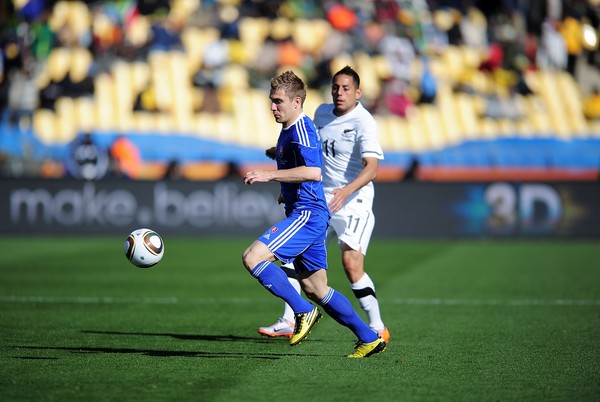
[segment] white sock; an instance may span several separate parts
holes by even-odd
[[[365,312],[367,316],[369,325],[373,330],[382,330],[385,326],[382,321],[378,301],[375,294],[375,286],[366,272],[363,277],[358,281],[352,284],[351,283],[351,288],[358,300],[361,307]]]
[[[300,295],[301,291],[301,287],[298,280],[295,276],[291,276],[291,272],[295,272],[294,269],[293,264],[285,264],[281,266],[288,276],[288,280],[290,283],[296,290]],[[291,323],[295,323],[295,316],[294,312],[290,306],[286,303],[284,303],[284,309],[283,318]]]

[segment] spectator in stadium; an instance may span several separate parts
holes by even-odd
[[[113,142],[110,148],[111,174],[117,178],[137,179],[141,169],[141,156],[138,147],[129,139],[125,136],[121,135]]]
[[[574,12],[569,12],[559,25],[559,31],[563,37],[566,45],[567,55],[567,64],[566,69],[572,76],[576,77],[577,62],[578,58],[583,52],[583,27],[579,16]]]
[[[9,123],[16,124],[24,130],[31,126],[34,111],[38,104],[38,89],[36,83],[36,75],[34,71],[34,66],[27,62],[22,69],[14,69],[8,78],[10,83],[8,92],[9,114]]]
[[[280,202],[284,204],[287,218],[275,224],[250,245],[243,254],[243,262],[248,271],[268,290],[291,306],[295,314],[295,327],[290,339],[290,345],[296,345],[306,337],[321,316],[320,310],[304,299],[288,281],[285,273],[272,262],[279,260],[285,263],[293,263],[302,287],[307,296],[321,307],[340,324],[349,328],[358,338],[354,352],[347,356],[351,358],[361,358],[385,351],[386,343],[358,315],[347,298],[327,285],[327,254],[325,242],[330,215],[321,180],[322,166],[321,144],[314,123],[303,111],[303,105],[306,98],[306,87],[303,81],[289,70],[272,79],[270,93],[271,107],[275,120],[282,125],[276,149],[277,170],[252,170],[245,173],[244,184],[251,185],[257,183],[275,181],[281,184]],[[339,205],[339,198],[333,205]]]
[[[536,61],[538,66],[543,69],[558,70],[567,69],[567,52],[565,40],[561,34],[557,31],[555,22],[548,20],[542,24],[542,35],[538,49],[537,59]]]
[[[415,48],[412,42],[408,37],[398,36],[390,29],[388,29],[388,33],[382,38],[378,44],[378,49],[390,65],[393,77],[406,82],[410,81],[412,77],[412,65],[413,61],[417,55]]]
[[[428,60],[424,59],[423,62],[424,63],[423,72],[419,84],[419,89],[420,95],[418,101],[419,104],[434,104],[437,94],[437,81],[432,72],[429,64]]]
[[[516,77],[516,83],[513,89],[515,93],[523,96],[527,96],[534,95],[534,92],[529,85],[527,81],[525,73],[524,68],[519,68],[515,71]]]
[[[168,163],[163,176],[163,180],[180,180],[185,179],[182,170],[182,165],[178,160],[174,159]]]
[[[315,122],[318,128],[322,143],[323,172],[323,182],[326,198],[332,218],[328,231],[328,235],[337,237],[342,256],[342,263],[353,292],[367,316],[371,328],[378,333],[385,342],[389,342],[390,334],[382,320],[373,282],[364,269],[364,259],[374,226],[372,207],[374,195],[373,181],[377,174],[379,160],[383,158],[383,152],[377,138],[377,129],[375,121],[371,115],[362,105],[359,100],[361,96],[360,77],[351,67],[347,66],[334,74],[331,85],[333,104],[320,104],[315,113]],[[258,332],[269,337],[290,336],[294,333],[293,312],[287,304],[284,308],[284,315],[273,325],[259,328]],[[293,264],[284,264],[283,268],[295,289],[300,291]],[[267,154],[273,156],[274,149],[270,149]],[[347,228],[348,220],[352,220],[352,226]]]
[[[107,173],[109,166],[109,156],[107,150],[102,148],[95,143],[90,133],[86,133],[76,138],[71,145],[69,157],[66,162],[66,169],[69,175],[75,178],[89,181],[102,179]]]
[[[584,115],[587,119],[592,120],[600,120],[600,87],[595,86],[587,97],[584,102],[583,109]]]
[[[388,84],[384,86],[383,99],[386,110],[396,116],[407,117],[415,105],[413,99],[409,96],[408,89],[408,84],[400,80],[392,79]]]

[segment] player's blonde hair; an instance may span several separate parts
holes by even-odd
[[[298,97],[301,99],[301,105],[303,105],[306,98],[306,87],[304,82],[295,74],[291,71],[286,71],[271,79],[271,94],[279,89],[283,89],[286,95],[291,99]]]

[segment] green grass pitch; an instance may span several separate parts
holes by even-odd
[[[253,239],[164,238],[167,248],[162,263],[146,270],[133,267],[123,258],[123,237],[77,238],[3,237],[0,259],[0,401],[163,401],[409,401],[600,401],[600,246],[597,242],[521,241],[418,241],[374,239],[367,255],[367,269],[375,281],[384,319],[393,336],[386,352],[367,359],[346,359],[356,341],[352,333],[325,316],[303,343],[291,348],[285,340],[260,338],[256,327],[272,323],[283,311],[282,303],[261,287],[241,266],[241,253]],[[356,304],[340,266],[339,252],[333,243],[329,245],[330,283]]]

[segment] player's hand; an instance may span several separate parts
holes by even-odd
[[[329,204],[329,208],[331,213],[335,213],[339,211],[343,206],[350,193],[345,187],[341,187],[333,190],[329,193],[334,195]]]
[[[275,160],[276,158],[276,147],[272,147],[268,149],[267,149],[265,153],[268,158]]]
[[[245,185],[251,185],[258,182],[266,182],[270,180],[270,176],[268,171],[248,171],[244,176],[243,180]]]

